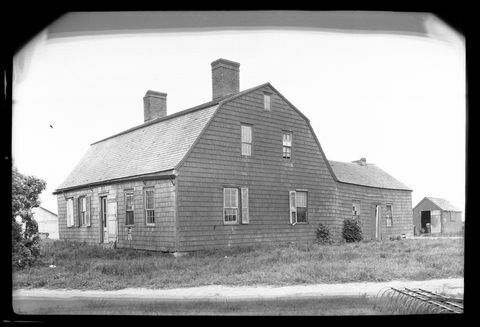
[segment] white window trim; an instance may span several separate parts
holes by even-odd
[[[240,135],[241,147],[241,155],[245,157],[251,157],[253,153],[253,126],[249,124],[247,124],[241,123],[241,128],[240,126],[241,131]],[[248,127],[250,130],[250,142],[243,141],[243,127]],[[243,144],[249,144],[250,146],[250,154],[244,154],[243,151]]]
[[[153,187],[149,187],[144,189],[144,206],[145,218],[145,222],[146,226],[155,226],[155,192]],[[151,192],[149,191],[153,192],[153,208],[149,209],[147,209],[147,192]],[[153,223],[149,223],[148,220],[148,213],[149,211],[153,211],[153,217],[154,221]]]
[[[356,218],[360,217],[360,201],[353,201],[352,204],[352,218]],[[354,206],[355,208],[356,214],[354,213],[353,208]]]
[[[222,215],[223,223],[226,225],[231,225],[238,224],[239,222],[239,217],[240,213],[239,206],[239,201],[238,197],[239,195],[238,188],[236,187],[224,187],[223,190],[223,210]],[[234,189],[236,194],[236,207],[226,207],[225,204],[225,194],[227,189]],[[237,209],[237,213],[236,216],[235,221],[226,221],[225,218],[225,209]]]

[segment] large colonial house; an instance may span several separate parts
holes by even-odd
[[[348,218],[361,219],[365,238],[378,239],[413,234],[411,189],[363,158],[349,163],[328,161],[307,117],[302,113],[268,82],[240,92],[239,63],[219,58],[212,63],[213,99],[203,104],[167,116],[166,93],[148,91],[144,98],[144,123],[92,144],[82,159],[57,189],[60,238],[95,243],[115,242],[117,247],[167,251],[187,251],[210,248],[269,243],[313,242],[319,222],[327,225],[336,239],[340,239],[344,220]]]

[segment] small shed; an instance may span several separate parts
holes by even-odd
[[[430,197],[424,197],[413,209],[413,217],[415,229],[415,235],[426,233],[436,234],[443,233],[452,233],[462,231],[462,211],[452,205],[445,199]]]

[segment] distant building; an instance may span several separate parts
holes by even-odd
[[[33,214],[34,218],[38,225],[38,230],[42,237],[47,237],[51,239],[59,239],[58,222],[58,215],[42,207],[37,207],[32,209]]]
[[[429,197],[424,197],[413,209],[413,217],[415,229],[415,234],[418,235],[422,233],[431,233],[433,234],[458,232],[462,230],[463,223],[462,222],[462,211],[453,206],[445,199]]]

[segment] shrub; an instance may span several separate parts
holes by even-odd
[[[320,222],[316,231],[316,243],[323,244],[331,244],[332,242],[330,231],[328,227],[328,226],[325,225],[321,223]]]
[[[346,242],[358,242],[362,240],[363,238],[361,226],[359,220],[349,219],[345,219],[344,222],[342,234]]]

